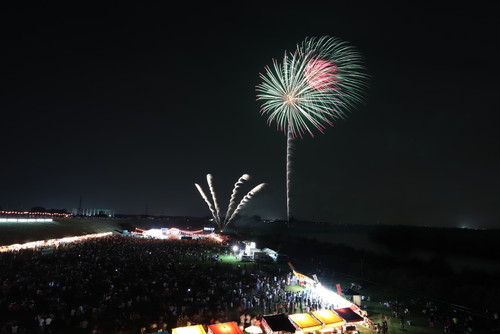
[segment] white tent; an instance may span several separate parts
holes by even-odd
[[[279,254],[275,251],[269,248],[264,248],[260,251],[264,252],[274,260],[276,260],[278,255]]]

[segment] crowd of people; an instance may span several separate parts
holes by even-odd
[[[242,329],[252,325],[260,325],[264,314],[279,314],[306,313],[325,308],[335,308],[311,289],[291,291],[286,286],[297,284],[297,279],[286,265],[260,263],[246,264],[225,262],[228,247],[212,240],[164,240],[126,236],[115,234],[107,237],[66,244],[50,249],[37,249],[0,253],[0,334],[34,333],[38,334],[65,333],[69,332],[98,334],[117,333],[121,334],[170,332],[173,328],[199,324],[205,327],[210,324],[232,321],[237,322]],[[436,324],[447,332],[452,332],[459,323],[461,328],[474,328],[473,317],[447,313],[431,302],[419,309],[420,302],[381,301],[380,305],[388,308],[387,316],[382,317],[380,323],[367,323],[373,332],[386,333],[391,322],[398,321],[402,330],[412,326],[412,319],[415,312],[426,315],[430,328]],[[498,314],[494,313],[495,324],[498,328]],[[361,285],[351,286],[360,290]]]
[[[60,246],[52,251],[28,250],[0,254],[0,333],[66,333],[70,330],[77,333],[146,333],[164,330],[170,332],[172,328],[196,324],[206,324],[229,321],[239,321],[242,313],[252,311],[250,319],[260,320],[261,313],[254,310],[268,313],[293,309],[302,304],[291,301],[293,295],[284,293],[284,286],[290,278],[290,270],[286,271],[279,266],[263,264],[250,267],[222,262],[218,257],[227,249],[212,241],[204,240],[164,240],[128,237],[120,235],[113,235],[108,237]],[[303,297],[303,307],[313,307],[314,299]]]
[[[482,332],[487,328],[497,332],[499,331],[498,315],[495,313],[487,318],[482,317],[483,327],[479,330],[477,325],[481,318],[475,316],[469,311],[453,307],[443,307],[434,302],[417,298],[411,298],[405,301],[394,300],[379,302],[381,307],[385,308],[389,311],[380,316],[381,322],[377,323],[372,322],[372,327],[376,333],[387,333],[388,329],[388,324],[392,322],[398,322],[400,330],[404,331],[414,327],[414,318],[424,319],[425,323],[420,324],[430,328],[438,327],[445,333],[465,332],[468,333],[473,333],[477,331]]]

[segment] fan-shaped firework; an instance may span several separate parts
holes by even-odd
[[[226,224],[230,217],[230,213],[234,210],[235,201],[236,199],[237,191],[242,184],[250,179],[250,175],[246,174],[243,174],[238,180],[235,184],[233,189],[228,207],[228,208],[224,222],[224,224]]]
[[[207,174],[206,179],[207,177],[207,181],[209,188],[210,192],[212,196],[215,213],[216,219],[218,224],[220,224],[220,210],[216,196],[215,190],[213,184],[213,177],[211,174]]]
[[[298,44],[294,52],[285,52],[282,63],[274,60],[272,67],[265,66],[265,73],[259,75],[263,82],[257,86],[257,100],[262,101],[261,114],[268,116],[268,125],[275,121],[278,130],[286,132],[287,139],[287,219],[290,220],[290,209],[289,184],[291,168],[290,164],[292,139],[302,136],[307,133],[314,137],[314,129],[323,133],[327,126],[332,125],[335,120],[347,117],[347,111],[352,110],[356,105],[362,102],[368,76],[364,71],[361,55],[349,44],[335,37],[325,36],[320,38],[314,37],[305,39],[302,43]]]
[[[222,230],[229,224],[230,224],[235,217],[245,205],[249,202],[252,197],[266,185],[265,183],[262,183],[252,189],[240,202],[238,206],[234,209],[237,192],[240,186],[246,181],[250,180],[250,175],[246,174],[242,175],[235,184],[233,189],[225,218],[222,221],[220,215],[220,210],[217,203],[215,190],[213,184],[213,177],[211,174],[207,174],[207,181],[212,196],[213,204],[210,200],[199,184],[195,183],[195,185],[203,199],[204,199],[211,212],[214,219],[220,230]]]
[[[239,212],[250,200],[250,199],[266,185],[265,183],[261,183],[250,191],[248,193],[240,202],[236,209],[229,219],[228,221],[231,221]]]
[[[213,206],[208,197],[203,190],[199,184],[195,183],[195,185],[203,199],[204,199],[211,212],[213,217],[217,224],[219,224],[218,216]]]

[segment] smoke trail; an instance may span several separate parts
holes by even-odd
[[[196,182],[195,185],[203,198],[207,204],[215,220],[219,227],[220,228],[221,228],[220,223],[221,222],[217,220],[217,217],[216,212],[212,204],[207,196],[201,187]]]
[[[287,224],[289,227],[290,223],[290,196],[291,176],[290,178],[291,172],[293,149],[293,135],[291,127],[289,126],[287,134],[287,151],[286,174],[286,194],[287,216]]]
[[[220,226],[220,214],[219,216],[220,210],[217,201],[214,187],[213,186],[213,177],[211,174],[207,174],[207,180],[214,204],[217,218],[217,222]]]
[[[224,222],[225,225],[228,221],[230,216],[230,214],[234,209],[237,191],[242,184],[250,179],[250,175],[246,174],[243,174],[238,180],[235,184],[231,195],[230,200]]]
[[[248,193],[240,202],[233,214],[232,214],[230,218],[225,226],[227,226],[235,216],[235,215],[239,213],[239,212],[252,197],[263,188],[266,184],[267,183],[262,183],[250,190]]]

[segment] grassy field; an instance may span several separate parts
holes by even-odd
[[[387,288],[382,288],[374,286],[365,286],[360,292],[366,296],[370,296],[370,301],[362,300],[362,308],[367,311],[369,319],[376,323],[382,324],[383,319],[387,320],[389,328],[389,333],[394,333],[399,332],[428,334],[443,333],[443,325],[437,324],[432,329],[429,324],[425,315],[421,313],[419,306],[424,305],[418,305],[412,308],[409,314],[404,314],[405,324],[404,330],[401,330],[400,322],[398,318],[393,318],[391,314],[391,309],[381,304],[386,301],[403,300],[411,298],[411,296],[403,296],[397,291],[392,291]],[[353,279],[348,277],[342,277],[342,275],[336,275],[335,282],[340,283],[343,288],[349,287]],[[360,333],[375,333],[375,330],[360,326]],[[407,321],[412,321],[410,326]]]

